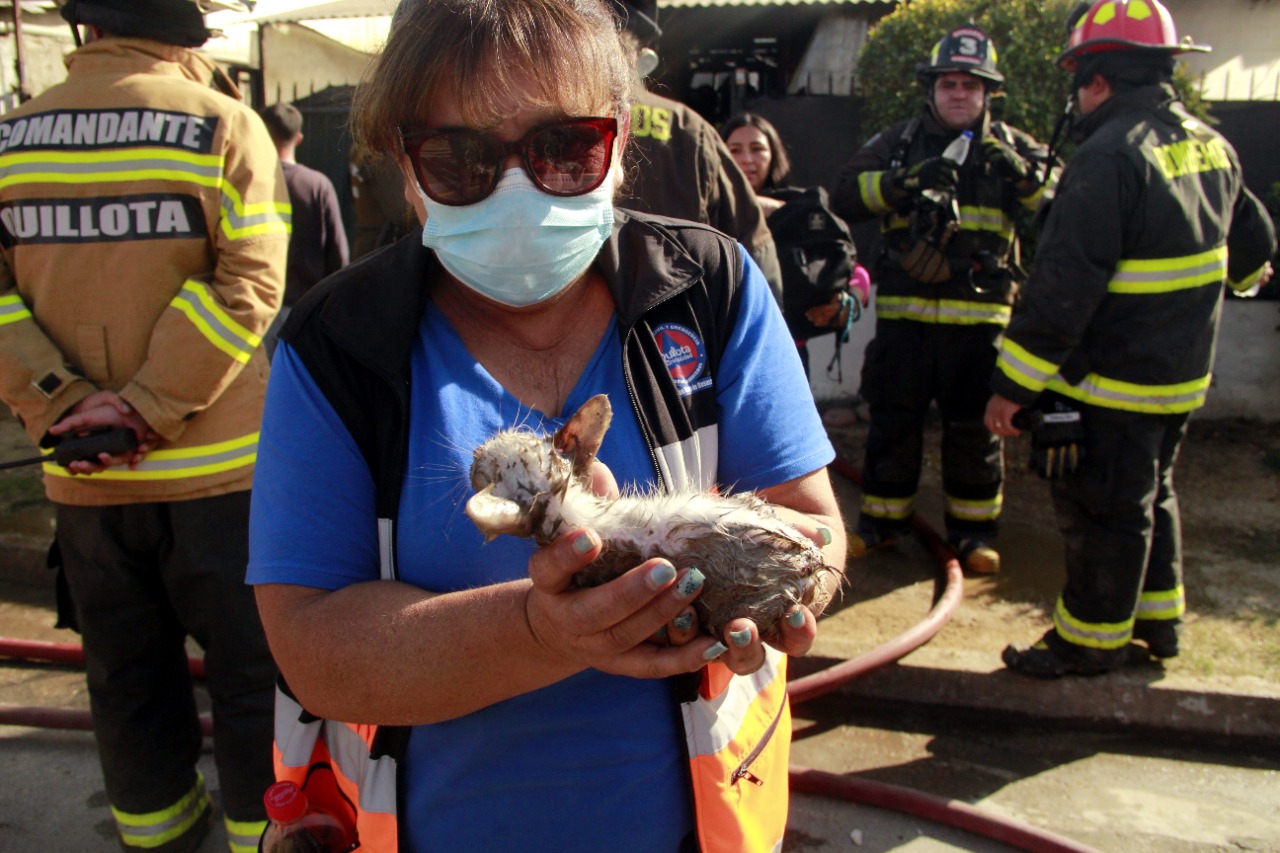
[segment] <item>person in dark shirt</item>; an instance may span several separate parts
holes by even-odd
[[[289,246],[285,295],[282,309],[264,339],[269,357],[273,353],[278,332],[293,305],[322,278],[346,265],[350,258],[348,242],[334,185],[323,173],[297,163],[295,157],[296,149],[303,139],[301,113],[290,103],[276,103],[259,112],[277,147],[292,207],[292,229]]]

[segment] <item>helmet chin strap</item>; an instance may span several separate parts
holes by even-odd
[[[83,46],[83,44],[79,29],[79,25],[74,21],[76,20],[75,11],[78,0],[67,0],[67,5],[70,9],[70,16],[72,21],[70,25],[76,47],[79,48]]]
[[[1065,108],[1056,123],[1047,151],[1044,171],[1038,182],[1040,186],[1044,186],[1048,181],[1052,173],[1054,163],[1060,150],[1060,144],[1069,138],[1070,132],[1075,120],[1076,97],[1074,91],[1067,98]]]

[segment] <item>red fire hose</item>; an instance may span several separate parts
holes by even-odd
[[[92,731],[92,723],[90,711],[44,707],[0,705],[0,725],[10,725],[54,729]],[[40,661],[77,666],[82,666],[85,662],[83,647],[75,643],[60,643],[9,638],[0,638],[0,656],[19,660]],[[192,676],[199,679],[204,678],[204,663],[201,658],[189,657],[188,663]],[[207,737],[212,734],[212,723],[207,715],[201,715],[202,730]]]

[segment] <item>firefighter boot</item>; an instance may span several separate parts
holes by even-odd
[[[855,532],[849,536],[847,550],[849,558],[861,558],[873,551],[896,546],[902,532],[896,529],[884,528],[872,524],[860,518]]]
[[[970,574],[991,575],[999,573],[1001,566],[999,553],[985,541],[976,537],[965,537],[952,534],[948,538],[948,542],[955,552],[963,569]]]
[[[1160,620],[1140,619],[1135,622],[1133,633],[1133,638],[1145,644],[1151,656],[1161,660],[1176,657],[1179,653],[1179,642],[1180,624],[1170,621]]]
[[[1002,660],[1009,669],[1022,675],[1044,679],[1054,679],[1067,675],[1093,676],[1103,674],[1119,668],[1125,663],[1125,649],[1107,651],[1087,648],[1069,643],[1061,638],[1054,629],[1050,629],[1039,641],[1029,647],[1014,645],[1007,646],[1002,654]]]

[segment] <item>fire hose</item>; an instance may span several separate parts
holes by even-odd
[[[909,814],[1000,842],[1031,853],[1099,853],[1093,848],[957,800],[950,800],[905,787],[792,765],[789,770],[790,789]],[[929,641],[953,615],[963,597],[963,571],[952,549],[918,513],[910,521],[940,569],[938,584],[943,588],[924,619],[893,639],[857,657],[789,682],[788,695],[793,706],[835,691],[856,678],[897,661]],[[93,730],[89,711],[38,707],[0,706],[0,724],[54,729]],[[0,656],[68,664],[84,664],[83,648],[77,644],[51,643],[0,638]],[[861,486],[861,471],[838,456],[830,468]],[[203,661],[196,657],[188,659],[193,677],[203,677]],[[212,736],[212,724],[208,714],[199,718],[205,737]]]

